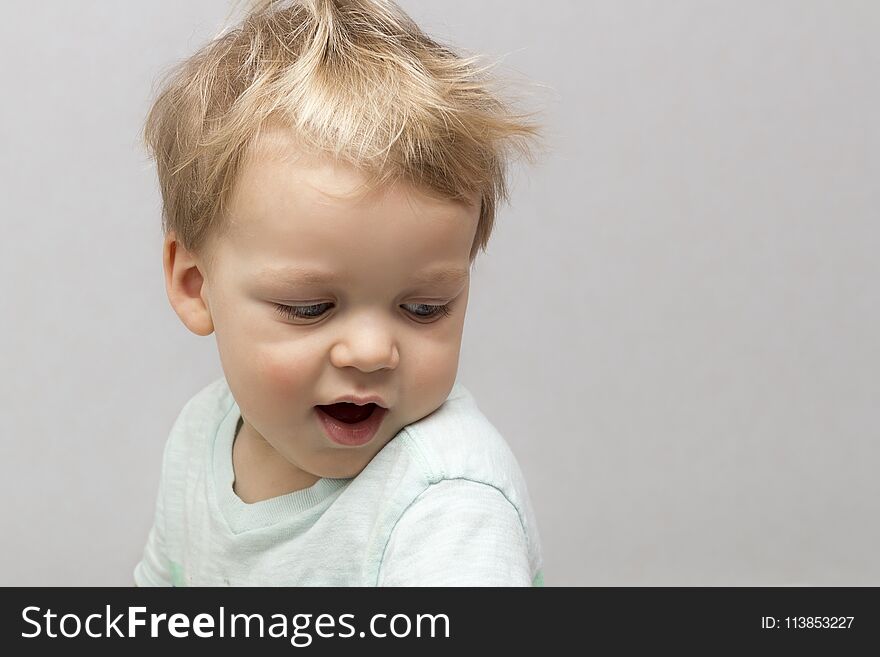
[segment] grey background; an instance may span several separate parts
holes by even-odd
[[[461,47],[503,57],[506,70],[544,85],[533,104],[544,108],[550,151],[537,166],[514,169],[512,204],[502,209],[489,253],[477,258],[459,376],[511,445],[526,475],[542,534],[546,585],[880,585],[878,430],[880,343],[878,194],[880,5],[866,1],[513,2],[509,0],[410,2],[401,3],[432,35]],[[0,43],[4,103],[0,103],[0,181],[3,239],[0,243],[2,482],[4,540],[0,544],[3,585],[130,585],[152,518],[163,443],[184,401],[221,372],[214,339],[188,333],[167,302],[161,268],[160,200],[153,167],[137,143],[158,72],[218,33],[230,10],[227,0],[52,2],[5,4]]]

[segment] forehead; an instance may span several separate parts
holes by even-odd
[[[250,150],[241,172],[239,191],[245,194],[269,186],[277,192],[285,187],[296,186],[299,194],[324,196],[327,200],[353,198],[357,196],[365,179],[356,167],[344,161],[334,159],[328,155],[309,152],[291,134],[278,128],[270,128],[263,131]]]
[[[395,262],[412,258],[415,263],[428,258],[467,263],[479,215],[479,205],[473,197],[467,203],[433,197],[404,182],[388,187],[370,190],[365,187],[366,177],[358,168],[325,155],[308,153],[282,132],[274,130],[263,135],[250,152],[240,171],[230,209],[230,238],[239,254],[263,258],[274,258],[282,265],[295,264],[306,257],[365,258],[373,251],[377,258],[393,258]]]

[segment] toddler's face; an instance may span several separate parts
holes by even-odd
[[[407,184],[347,198],[342,197],[363,180],[354,168],[335,165],[327,159],[297,155],[292,143],[279,134],[268,134],[256,156],[243,169],[230,210],[233,223],[230,232],[216,241],[214,264],[210,271],[186,252],[176,266],[188,259],[199,270],[169,276],[166,245],[166,278],[170,299],[181,319],[198,334],[215,333],[224,373],[245,421],[238,438],[259,446],[265,459],[275,459],[275,472],[303,473],[304,479],[354,477],[401,428],[435,411],[449,394],[456,376],[469,287],[469,256],[479,217],[479,205],[431,199]],[[329,404],[346,394],[380,396],[389,409],[372,441],[355,448],[331,441],[319,421],[315,406]],[[316,280],[320,273],[329,277],[323,283]],[[202,279],[200,291],[192,284]],[[448,315],[438,307],[448,304]],[[430,274],[447,274],[432,280]]]

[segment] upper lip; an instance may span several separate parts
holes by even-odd
[[[378,395],[359,396],[355,395],[344,395],[326,405],[328,405],[345,402],[353,403],[359,405],[365,405],[369,403],[374,403],[383,408],[387,409],[388,407],[384,400]]]

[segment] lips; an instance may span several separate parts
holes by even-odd
[[[374,404],[369,404],[370,408],[362,407],[352,404],[343,403],[315,407],[315,412],[319,423],[327,437],[335,443],[345,446],[354,447],[364,445],[370,442],[378,431],[388,410]],[[344,415],[343,419],[338,419],[329,413],[332,411]],[[348,408],[340,408],[344,406],[355,407],[354,409]]]

